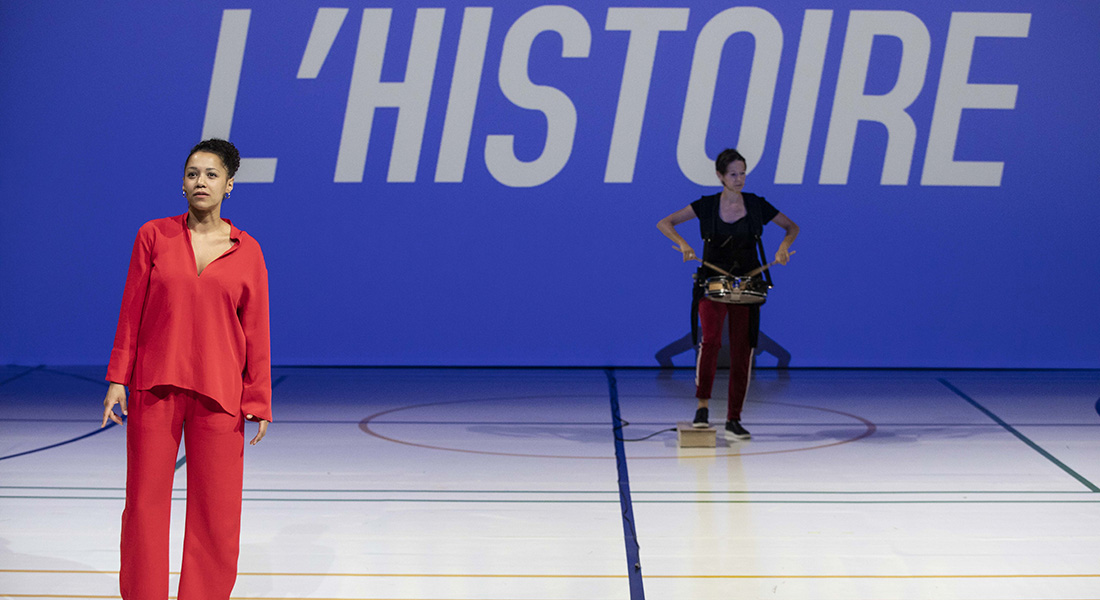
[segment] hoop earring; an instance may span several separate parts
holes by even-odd
[[[229,199],[231,194],[232,193],[228,192],[224,194],[224,199]]]

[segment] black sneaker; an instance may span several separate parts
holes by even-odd
[[[742,440],[746,440],[751,438],[751,434],[741,425],[739,420],[731,420],[726,422],[725,429],[725,435],[727,439]]]
[[[693,428],[705,428],[709,427],[709,411],[707,407],[697,409],[692,425]]]

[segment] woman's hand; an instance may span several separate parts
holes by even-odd
[[[109,387],[104,400],[104,405],[103,420],[101,425],[101,429],[107,425],[108,419],[122,426],[123,422],[120,416],[114,412],[113,408],[116,404],[120,405],[121,413],[124,416],[128,414],[127,408],[126,389],[124,385],[112,382]]]
[[[692,206],[690,205],[660,220],[657,224],[657,228],[669,239],[674,242],[676,248],[680,250],[683,256],[683,261],[686,262],[698,259],[690,245],[676,232],[675,227],[680,224],[696,217]]]
[[[265,437],[269,423],[269,421],[258,419],[259,430],[255,437],[250,441],[250,445],[255,445]],[[246,419],[251,420],[254,418],[252,414],[246,414]]]
[[[787,216],[780,212],[771,221],[785,230],[786,234],[779,246],[775,255],[775,261],[783,265],[789,264],[790,255],[789,248],[797,237],[800,231],[800,227],[787,217]]]

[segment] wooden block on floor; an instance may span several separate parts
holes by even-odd
[[[697,447],[712,448],[716,447],[716,428],[712,427],[702,428],[694,428],[690,422],[683,421],[677,423],[678,442],[680,448],[690,448]]]

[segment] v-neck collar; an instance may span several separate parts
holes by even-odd
[[[209,262],[201,271],[199,270],[195,253],[191,238],[191,232],[187,224],[188,213],[185,213],[177,218],[185,234],[188,253],[189,253],[196,277],[201,277],[204,272],[212,265],[219,260],[236,251],[240,244],[241,230],[234,226],[230,220],[225,218],[220,219],[230,225],[231,229],[229,238],[232,243],[228,249]]]
[[[231,228],[230,239],[239,243],[240,235],[243,232],[233,225],[232,220],[222,217],[221,220],[229,224]],[[185,213],[176,218],[182,227],[187,233],[188,239],[190,239],[190,231],[187,225],[187,218],[189,213]]]

